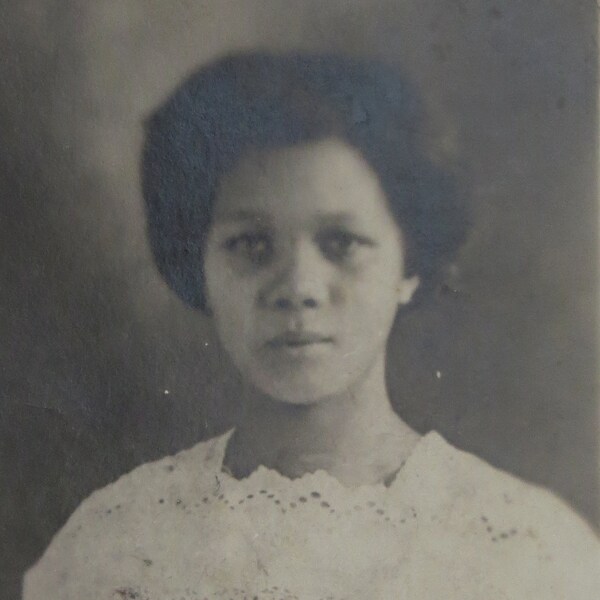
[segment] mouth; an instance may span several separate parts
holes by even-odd
[[[269,340],[266,345],[271,348],[280,349],[299,349],[329,344],[333,343],[333,338],[319,333],[302,331],[290,331],[279,335]]]

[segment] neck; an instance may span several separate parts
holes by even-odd
[[[397,416],[391,407],[386,389],[384,359],[382,354],[369,371],[356,385],[340,394],[325,398],[309,405],[294,405],[264,397],[257,397],[247,405],[241,427],[237,429],[224,462],[235,476],[246,476],[262,464],[292,478],[322,469],[348,485],[383,481],[400,466],[418,439],[417,434]]]

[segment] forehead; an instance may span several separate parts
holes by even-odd
[[[217,196],[215,215],[217,219],[231,218],[246,213],[262,214],[274,219],[278,218],[299,222],[317,214],[325,216],[336,214],[368,221],[390,220],[390,214],[388,204],[377,175],[357,150],[342,141],[335,139],[326,140],[264,152],[256,152],[247,156],[230,172],[223,177]]]

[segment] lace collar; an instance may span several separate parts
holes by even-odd
[[[322,468],[313,472],[308,472],[297,478],[290,478],[280,473],[276,470],[262,465],[245,478],[237,479],[223,468],[223,464],[228,442],[236,429],[232,429],[208,442],[211,446],[207,452],[205,465],[230,485],[245,484],[252,487],[255,482],[267,480],[275,484],[296,487],[300,489],[320,484],[326,483],[328,487],[335,489],[341,493],[360,490],[378,490],[382,492],[394,492],[397,487],[401,487],[404,480],[408,477],[420,473],[422,463],[431,464],[427,459],[433,454],[439,455],[440,451],[447,449],[448,444],[441,435],[434,431],[429,432],[421,437],[414,447],[409,455],[394,475],[391,482],[382,482],[375,484],[364,484],[356,486],[346,486]]]

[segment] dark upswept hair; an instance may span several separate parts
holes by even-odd
[[[450,261],[465,237],[466,221],[463,199],[454,177],[433,163],[424,150],[420,134],[424,121],[423,109],[417,95],[395,70],[378,62],[331,55],[303,54],[272,54],[256,52],[229,55],[200,69],[189,77],[146,121],[142,168],[143,195],[146,203],[149,238],[158,269],[172,289],[190,306],[205,310],[203,252],[220,178],[252,150],[265,151],[335,137],[356,148],[378,176],[395,218],[405,235],[407,275],[419,274],[422,289],[430,289],[444,264]]]

